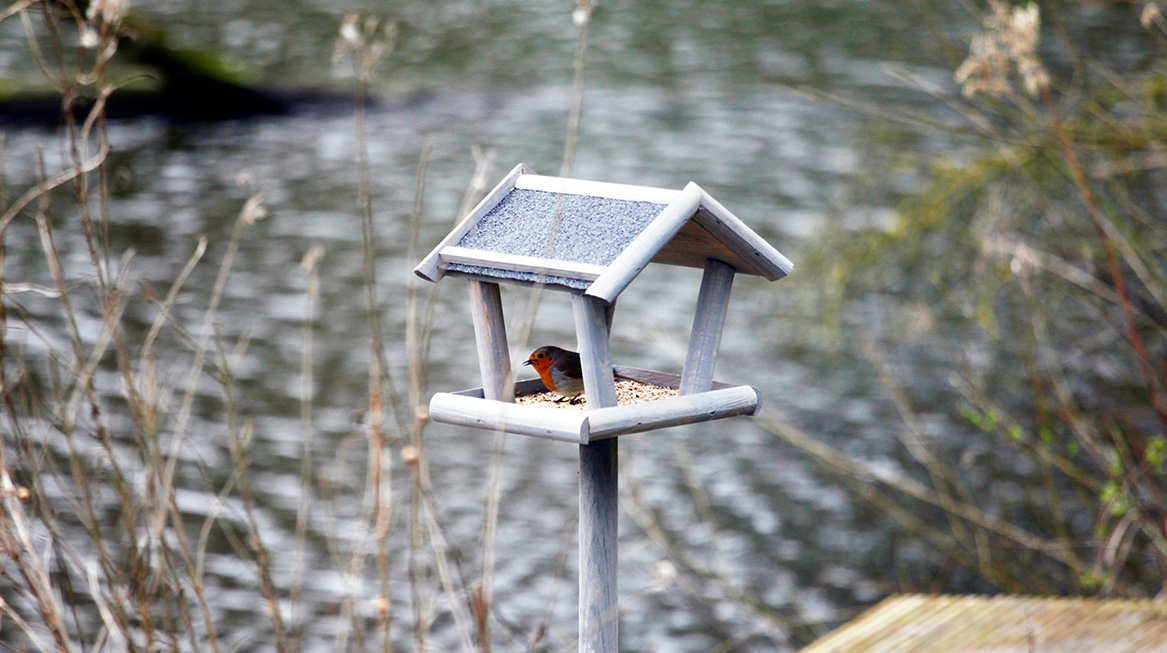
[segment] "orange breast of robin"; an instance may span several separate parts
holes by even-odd
[[[552,363],[549,357],[534,361],[532,365],[547,389],[553,391],[558,391],[550,370]]]

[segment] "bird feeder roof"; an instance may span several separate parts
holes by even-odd
[[[447,273],[513,283],[541,283],[553,288],[591,295],[611,303],[649,262],[703,268],[707,259],[719,259],[739,272],[776,280],[788,275],[793,267],[789,260],[694,183],[677,190],[541,176],[520,163],[414,270],[420,277],[436,282]]]

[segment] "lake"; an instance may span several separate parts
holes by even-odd
[[[365,472],[370,341],[360,219],[358,149],[366,147],[375,242],[376,299],[393,387],[408,395],[407,289],[415,284],[424,298],[432,286],[413,277],[411,267],[450,230],[480,161],[487,189],[521,161],[546,176],[563,173],[578,31],[569,2],[491,0],[372,2],[154,0],[133,4],[140,19],[164,30],[171,47],[212,50],[263,88],[318,90],[293,115],[186,125],[147,116],[110,123],[108,235],[114,261],[132,248],[124,326],[130,342],[141,342],[158,312],[148,299],[163,297],[203,237],[208,249],[177,297],[173,318],[197,340],[238,215],[248,197],[261,192],[268,216],[243,232],[215,317],[209,361],[230,361],[233,415],[210,373],[198,380],[176,472],[176,501],[195,532],[208,514],[241,524],[245,513],[235,492],[220,500],[213,491],[232,483],[229,424],[248,434],[256,523],[273,558],[273,581],[284,598],[299,578],[296,533],[306,434],[317,483],[307,527],[301,607],[302,651],[362,650],[376,641],[369,602],[382,592],[368,517]],[[679,189],[693,180],[796,263],[793,275],[777,283],[739,275],[731,299],[716,378],[760,388],[767,414],[895,474],[911,460],[895,435],[903,424],[888,390],[862,351],[862,338],[883,342],[897,298],[875,295],[844,316],[840,330],[824,327],[818,280],[799,261],[822,229],[891,224],[897,202],[927,181],[896,156],[963,156],[961,140],[939,129],[887,120],[901,111],[952,119],[936,94],[958,94],[951,76],[977,23],[958,3],[611,0],[598,4],[588,22],[580,125],[569,177]],[[895,590],[985,589],[754,420],[739,418],[621,438],[621,648],[644,651],[789,651]],[[575,640],[577,449],[564,443],[508,435],[501,451],[491,630],[496,650],[571,650]],[[488,433],[430,423],[423,432],[437,526],[427,534],[452,557],[457,586],[475,586],[481,578],[495,439]],[[408,440],[390,427],[388,573],[395,647],[413,648],[413,605],[422,605],[433,650],[458,649],[459,636],[430,546],[411,557],[411,472],[399,454]],[[618,364],[679,373],[700,279],[698,270],[655,266],[636,280],[617,305],[611,347]],[[231,651],[275,651],[255,572],[218,529],[207,538],[206,585],[214,621]],[[984,445],[970,426],[941,410],[953,397],[940,346],[923,333],[895,351],[891,368],[916,400],[924,435],[954,453]],[[465,283],[451,277],[436,287],[423,395],[480,386]],[[338,27],[347,12],[371,12],[397,21],[397,48],[375,69],[364,141],[359,143],[351,98],[356,85],[350,64],[331,59]],[[24,315],[10,319],[9,340],[47,386],[50,361],[72,353],[58,301],[30,290],[13,295]],[[529,290],[503,288],[515,365],[538,345],[576,346],[569,296],[547,291],[531,321],[524,320]],[[74,206],[63,195],[51,211],[60,258],[76,286],[78,327],[91,346],[101,330],[88,251]],[[9,196],[35,182],[39,156],[56,171],[68,153],[59,135],[28,126],[4,129],[4,169]],[[167,327],[156,345],[160,383],[172,390],[161,442],[168,446],[185,392],[192,342]],[[34,221],[19,219],[7,230],[7,280],[52,288]],[[120,456],[131,470],[137,459],[119,371],[108,356],[94,376]],[[0,71],[15,81],[38,78],[18,18],[0,24]],[[423,157],[426,165],[417,251],[408,249],[417,177]],[[319,246],[319,296],[312,300],[301,259]],[[672,549],[645,533],[646,515],[673,537]],[[46,487],[62,507],[73,486],[64,480]],[[410,566],[423,576],[420,594],[411,591]],[[306,386],[311,389],[310,429],[303,413]],[[353,550],[369,553],[354,569],[348,559]],[[349,596],[362,616],[348,617]],[[403,423],[413,420],[406,395]]]

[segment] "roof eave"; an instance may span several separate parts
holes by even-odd
[[[504,199],[514,188],[519,176],[526,174],[534,174],[534,171],[521,162],[513,168],[479,203],[413,270],[418,276],[432,282],[438,282],[444,274],[441,264],[440,254],[443,249],[455,245],[469,232],[472,227]]]
[[[708,220],[699,214],[696,219],[700,225],[751,264],[757,274],[773,282],[788,275],[793,269],[792,262],[707,193],[702,190],[700,204],[714,220]]]

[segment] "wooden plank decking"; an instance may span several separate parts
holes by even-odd
[[[1147,600],[1113,600],[1048,597],[1000,596],[995,597],[899,595],[887,598],[854,620],[803,649],[801,653],[1057,653],[1167,653],[1167,606]]]

